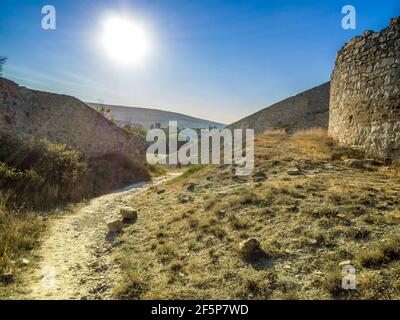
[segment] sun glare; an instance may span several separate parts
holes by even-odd
[[[103,45],[112,59],[116,62],[124,64],[132,64],[143,60],[147,54],[149,47],[147,35],[142,27],[131,21],[117,17],[114,17],[107,20],[104,25],[102,40]]]

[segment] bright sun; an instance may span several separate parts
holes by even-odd
[[[102,44],[109,54],[116,62],[124,64],[130,64],[139,62],[147,55],[149,47],[148,39],[142,27],[128,20],[117,17],[114,17],[107,20],[104,25],[102,40]]]

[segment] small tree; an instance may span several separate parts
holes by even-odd
[[[0,56],[0,75],[2,75],[3,66],[7,59],[8,58],[4,57]]]

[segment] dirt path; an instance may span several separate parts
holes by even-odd
[[[51,220],[48,231],[43,239],[41,247],[38,251],[39,267],[26,276],[24,293],[17,299],[111,299],[112,289],[120,274],[118,263],[115,262],[111,253],[116,241],[109,237],[106,222],[111,218],[117,217],[120,207],[124,206],[133,194],[146,190],[151,186],[163,183],[179,175],[179,173],[172,173],[149,182],[136,184],[122,191],[95,198],[86,204],[81,204],[72,214],[65,213]]]

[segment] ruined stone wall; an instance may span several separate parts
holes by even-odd
[[[266,130],[283,129],[291,131],[314,128],[319,127],[324,128],[328,128],[328,122],[330,87],[329,82],[301,93],[295,96],[286,99],[259,111],[251,115],[228,126],[228,128],[235,129],[254,129],[256,133],[260,133]]]
[[[329,125],[329,134],[344,145],[357,146],[362,148],[370,155],[383,158],[400,156],[400,17],[393,19],[388,27],[379,32],[366,31],[363,36],[355,37],[340,50],[337,55],[336,65],[332,74],[331,85]]]
[[[19,86],[15,83],[0,77],[0,133],[13,134],[20,137],[33,136],[40,139],[44,138],[54,143],[66,144],[80,151],[88,159],[101,157],[108,154],[118,154],[130,160],[139,169],[145,167],[145,147],[141,140],[135,136],[130,135],[84,103],[74,97],[32,90]]]

